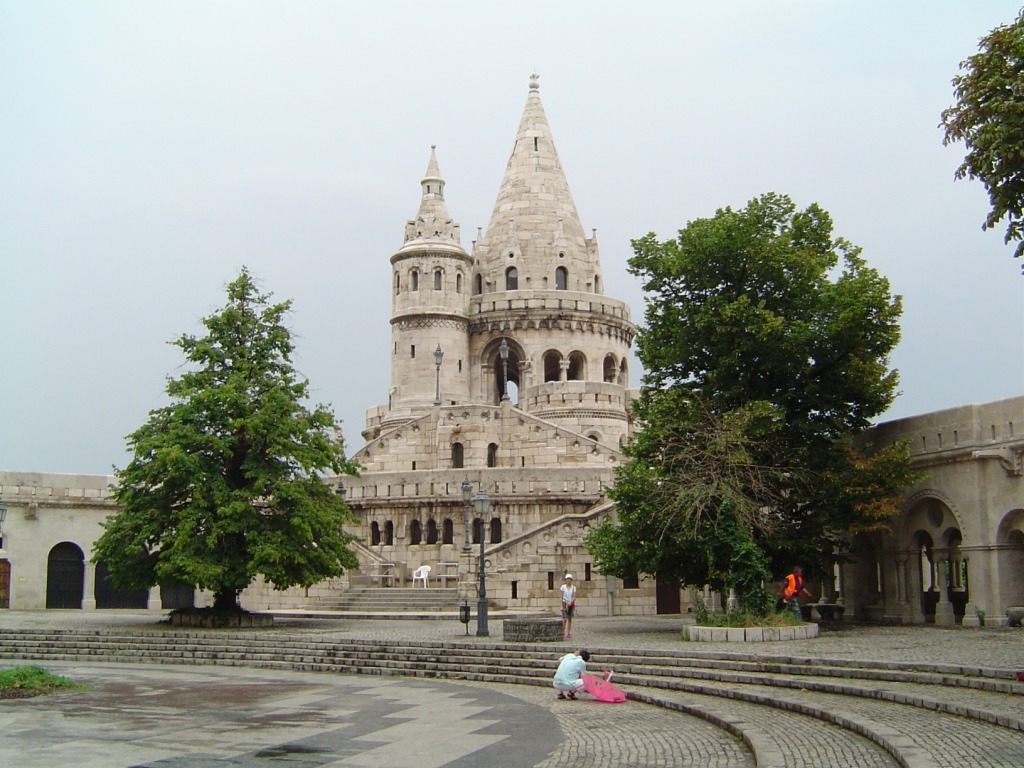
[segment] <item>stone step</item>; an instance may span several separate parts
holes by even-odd
[[[435,641],[329,640],[283,634],[211,633],[200,630],[146,631],[0,631],[0,656],[7,659],[202,664],[245,666],[357,674],[381,674],[501,682],[546,686],[564,648],[549,650],[527,645],[462,643]],[[960,677],[991,683],[999,670],[960,670],[961,676],[922,671],[910,665],[888,665],[893,673],[906,674],[935,688],[934,698],[878,691],[879,664],[867,664],[865,669],[821,659],[803,665],[804,675],[798,678],[776,659],[759,659],[738,670],[738,663],[729,653],[717,658],[703,652],[698,660],[683,652],[599,649],[600,664],[616,668],[616,679],[633,699],[680,710],[680,696],[722,697],[761,707],[783,707],[796,694],[780,695],[772,691],[781,688],[797,689],[806,700],[800,706],[799,715],[840,726],[882,746],[904,766],[926,765],[935,755],[925,755],[909,740],[878,719],[862,715],[837,717],[834,706],[816,707],[813,696],[816,689],[843,696],[882,699],[919,709],[962,716],[1018,732],[1024,730],[1020,708],[1003,704],[1016,698],[995,689],[960,684]],[[729,711],[729,705],[723,701],[713,706],[703,705],[704,716],[712,722],[729,723],[752,747],[761,765],[790,765],[791,758],[771,734]],[[988,706],[965,707],[954,700],[953,689],[974,687],[973,695],[987,696]],[[858,675],[864,675],[869,685],[858,686]],[[1024,688],[1014,680],[1012,690],[1020,694]],[[843,676],[838,682],[819,678]],[[880,681],[896,684],[897,678]]]

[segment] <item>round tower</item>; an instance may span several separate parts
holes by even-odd
[[[469,363],[467,308],[470,294],[472,259],[461,246],[459,226],[448,213],[444,199],[444,182],[439,170],[435,150],[432,145],[427,170],[421,182],[421,201],[415,218],[406,222],[403,246],[392,256],[391,384],[387,406],[380,425],[384,427],[400,424],[438,403],[465,402],[469,395],[467,370]]]
[[[469,329],[473,369],[472,396],[481,402],[497,403],[508,390],[520,409],[608,444],[619,446],[627,434],[628,351],[635,333],[626,303],[604,296],[596,234],[586,237],[539,96],[538,75],[532,75],[526,104],[486,232],[476,243]]]

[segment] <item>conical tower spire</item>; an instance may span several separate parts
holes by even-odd
[[[566,289],[596,293],[600,292],[600,266],[595,239],[586,237],[556,149],[540,97],[538,75],[532,74],[528,96],[505,172],[484,238],[478,242],[475,253],[485,280],[497,290],[503,290],[506,272],[511,268],[516,270],[519,289],[531,288],[537,290],[556,287],[555,272],[560,266],[569,277],[559,284]]]
[[[430,156],[425,174],[421,181],[422,195],[416,218],[408,221],[405,228],[405,245],[426,241],[440,242],[461,248],[459,225],[452,218],[448,212],[444,198],[444,190],[445,182],[441,175],[436,155],[436,145],[432,145]]]

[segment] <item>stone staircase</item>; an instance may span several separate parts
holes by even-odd
[[[863,764],[924,768],[950,764],[948,756],[963,753],[964,744],[984,744],[987,756],[996,755],[986,766],[1018,765],[1024,750],[1024,686],[1010,670],[945,665],[800,658],[693,650],[639,650],[591,647],[595,669],[614,668],[615,680],[632,700],[696,716],[740,738],[751,751],[759,768],[829,765],[828,750],[865,755]],[[547,686],[565,647],[490,642],[388,639],[343,639],[281,630],[242,633],[114,628],[99,630],[0,629],[0,658],[11,660],[146,663],[245,666],[331,673],[391,675]]]
[[[353,587],[344,592],[330,597],[323,597],[303,607],[311,611],[340,612],[362,614],[383,613],[398,617],[403,614],[444,613],[457,615],[460,603],[457,590],[453,588]]]

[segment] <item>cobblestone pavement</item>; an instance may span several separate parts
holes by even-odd
[[[890,754],[854,730],[800,714],[739,700],[677,691],[657,692],[680,712],[631,701],[620,705],[558,701],[547,687],[466,682],[338,676],[326,679],[321,675],[218,668],[158,670],[131,665],[135,679],[116,678],[125,665],[98,674],[87,665],[48,664],[104,683],[119,680],[112,690],[99,685],[68,711],[60,709],[77,694],[0,703],[0,765],[201,768],[230,765],[347,766],[474,766],[558,768],[637,765],[754,768],[756,754],[780,766],[884,768],[898,764]],[[900,663],[925,663],[1014,670],[1024,669],[1024,629],[842,626],[811,640],[753,644],[685,643],[678,638],[685,616],[592,618],[577,620],[572,641],[543,645],[545,651],[588,646],[599,660],[601,649],[654,649],[760,657],[778,656]],[[804,701],[831,708],[847,723],[873,725],[907,745],[918,766],[1024,766],[1024,739],[1020,732],[944,713],[897,705],[887,701],[743,684],[743,692],[787,699],[797,709]],[[273,632],[339,639],[437,640],[492,644],[501,642],[501,614],[491,616],[491,637],[478,637],[455,620],[279,616]],[[155,620],[149,612],[1,611],[0,628],[107,628],[118,625],[145,626]],[[937,695],[956,706],[985,708],[1022,719],[1024,697],[889,681],[869,682],[877,690],[924,700]],[[128,709],[112,706],[110,697],[130,694],[138,705]],[[136,736],[153,751],[145,753],[128,750]],[[162,674],[181,682],[172,697]],[[403,725],[383,729],[378,721],[394,717]],[[92,750],[103,759],[90,765],[81,758]],[[373,702],[361,716],[351,701]],[[209,754],[190,749],[197,737]],[[117,725],[119,712],[136,720]],[[210,707],[219,689],[220,707]],[[29,763],[14,755],[34,755]]]

